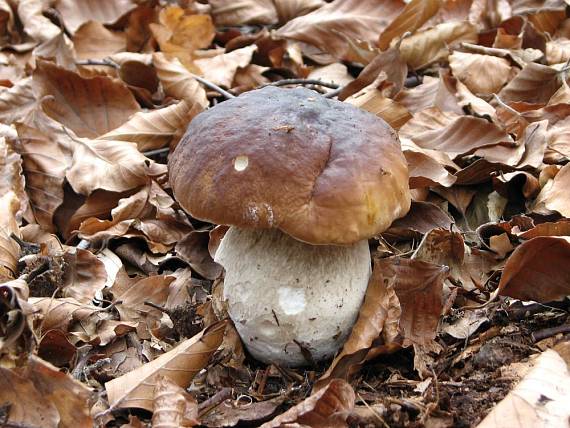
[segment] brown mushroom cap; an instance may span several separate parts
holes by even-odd
[[[312,244],[350,244],[382,232],[396,219],[406,214],[410,206],[407,165],[395,132],[381,119],[349,104],[327,99],[308,89],[283,89],[269,86],[259,90],[251,91],[221,104],[196,116],[169,161],[170,181],[175,197],[182,207],[194,217],[214,223],[249,228],[277,228],[297,239]]]

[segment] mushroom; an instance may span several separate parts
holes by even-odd
[[[388,228],[392,221],[406,214],[410,206],[407,165],[395,132],[381,119],[349,104],[325,98],[307,88],[285,89],[270,86],[240,95],[196,116],[169,160],[170,181],[175,198],[184,209],[197,219],[230,226],[214,257],[225,269],[223,297],[227,304],[228,312],[249,352],[258,360],[288,366],[296,366],[332,357],[345,341],[356,319],[367,288],[371,267],[368,239]]]

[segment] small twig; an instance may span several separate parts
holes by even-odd
[[[559,326],[548,328],[532,333],[532,337],[535,342],[554,336],[561,333],[570,333],[570,324],[565,324]]]
[[[105,59],[99,60],[88,59],[86,60],[80,60],[76,61],[76,65],[91,66],[107,66],[112,67],[117,69],[120,68],[120,65],[110,59],[106,58]]]
[[[168,315],[172,314],[170,313],[172,312],[161,306],[149,301],[144,301],[144,305],[146,305],[156,309]]]
[[[198,405],[198,412],[201,418],[203,416],[221,403],[227,399],[231,398],[233,393],[233,389],[229,387],[224,387],[219,391],[211,397]]]
[[[168,147],[164,147],[166,148],[162,148],[148,151],[142,153],[144,156],[149,157],[159,155],[164,153],[168,153],[170,150],[170,148]]]
[[[357,392],[358,397],[367,408],[378,420],[385,428],[389,428],[389,426],[378,412],[374,409],[363,399],[361,395]]]
[[[325,99],[326,98],[332,98],[339,95],[342,91],[344,88],[345,87],[340,87],[338,88],[333,90],[323,95]]]
[[[205,86],[219,93],[228,99],[236,98],[236,96],[227,91],[223,89],[217,85],[201,77],[194,74],[192,74],[192,77]]]
[[[277,81],[268,83],[259,87],[262,88],[268,86],[275,86],[298,85],[315,85],[322,86],[333,89],[338,89],[340,85],[330,82],[325,82],[318,79],[284,79]]]

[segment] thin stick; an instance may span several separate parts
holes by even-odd
[[[324,94],[324,98],[332,98],[340,94],[344,88],[345,87],[340,87]]]
[[[205,86],[219,93],[225,97],[227,99],[237,98],[236,97],[236,96],[227,91],[223,89],[217,85],[201,77],[194,74],[192,74],[192,78],[193,76],[197,81],[201,83]]]
[[[262,88],[268,86],[275,86],[296,85],[294,84],[301,85],[315,85],[327,87],[333,89],[338,89],[340,85],[330,82],[325,82],[318,79],[285,79],[277,81],[268,83],[259,87]]]
[[[548,328],[532,333],[532,337],[535,342],[554,336],[560,333],[570,333],[570,324],[565,324],[559,326]]]
[[[107,66],[115,68],[120,68],[120,65],[113,61],[107,58],[100,60],[86,59],[88,60],[79,60],[75,62],[76,65],[91,66]]]
[[[219,404],[227,399],[232,397],[233,389],[229,387],[224,387],[219,391],[211,397],[198,405],[198,410],[200,417],[207,413],[219,405]]]
[[[169,147],[164,147],[166,148],[162,148],[148,151],[142,153],[143,155],[147,157],[154,156],[162,154],[167,153],[171,150],[170,149]]]

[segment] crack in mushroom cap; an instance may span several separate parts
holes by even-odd
[[[184,209],[197,219],[246,228],[277,228],[297,239],[312,244],[349,244],[372,237],[388,228],[392,221],[405,215],[410,207],[407,165],[394,130],[381,119],[349,104],[325,98],[306,88],[286,89],[269,86],[240,95],[196,116],[169,160],[170,182],[176,199]]]

